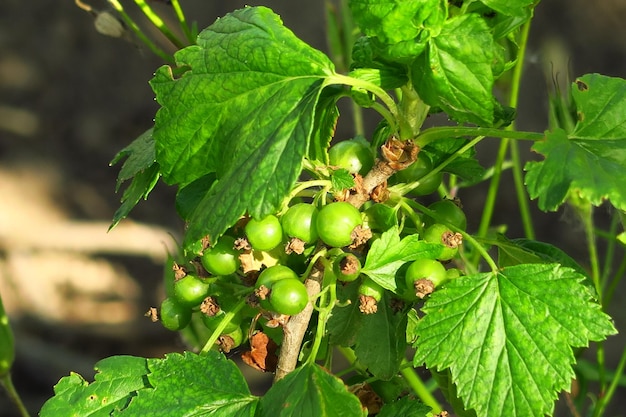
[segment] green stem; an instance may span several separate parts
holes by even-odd
[[[351,53],[355,40],[355,31],[357,31],[352,17],[352,13],[349,7],[348,0],[341,0],[340,3],[341,29],[343,45],[343,67],[345,71],[349,71],[352,61]],[[352,109],[354,130],[356,135],[363,135],[365,131],[363,116],[363,109],[356,103],[352,100]]]
[[[494,164],[494,171],[490,181],[488,191],[486,196],[480,223],[477,233],[477,237],[485,237],[487,234],[495,207],[504,161],[505,160],[508,147],[508,139],[504,138],[501,142],[499,148],[495,163]]]
[[[535,235],[529,205],[529,200],[523,182],[522,168],[519,153],[518,142],[504,139],[504,142],[510,142],[510,146],[511,158],[513,162],[513,178],[522,222],[525,234],[528,239],[534,239]],[[519,94],[521,83],[521,79],[525,62],[524,58],[526,50],[531,23],[531,19],[522,26],[520,35],[518,57],[513,73],[511,84],[511,90],[509,98],[509,107],[518,108]],[[514,120],[506,130],[514,131],[516,128]]]
[[[593,416],[595,417],[599,417],[603,415],[606,407],[608,405],[612,398],[623,374],[624,370],[626,366],[626,348],[624,348],[619,363],[615,372],[612,380],[608,388],[600,399],[596,404]]]
[[[525,140],[538,141],[544,139],[544,133],[517,131],[511,131],[495,128],[467,127],[458,126],[442,126],[425,129],[415,140],[418,145],[422,147],[435,140],[447,138],[458,138],[468,136],[474,137],[481,136],[507,138],[518,140]]]
[[[604,293],[603,305],[610,305],[613,296],[618,286],[622,279],[626,274],[626,257],[624,257],[613,278],[608,288]]]
[[[430,177],[435,175],[448,165],[458,158],[485,138],[484,136],[479,136],[470,141],[456,152],[449,157],[434,168],[428,173],[415,182],[402,185],[396,185],[389,187],[389,190],[393,192],[398,192],[399,194],[404,195],[416,188],[422,183],[428,180]]]
[[[174,10],[178,20],[180,24],[181,29],[186,37],[189,44],[195,44],[196,40],[194,36],[187,23],[186,18],[178,0],[171,0],[171,4]]]
[[[594,231],[593,214],[593,206],[587,201],[570,196],[570,201],[579,214],[581,218],[585,232],[591,270],[591,277],[597,293],[598,299],[602,303],[603,299],[602,288],[600,276],[600,269],[596,239]],[[599,341],[597,345],[597,350],[596,355],[598,366],[599,375],[600,393],[602,396],[606,388],[606,375],[605,352],[604,341]]]
[[[355,87],[362,88],[372,93],[381,100],[393,117],[390,117],[382,113],[381,113],[390,124],[390,127],[394,127],[399,113],[397,106],[394,100],[385,90],[370,82],[345,75],[339,74],[332,74],[327,77],[326,82],[327,85],[336,84],[345,85]],[[374,109],[380,112],[379,107]]]
[[[497,273],[498,269],[497,265],[484,247],[471,235],[444,220],[440,215],[424,206],[410,199],[402,199],[410,206],[415,208],[439,222],[445,224],[451,230],[462,234],[464,241],[472,245],[480,256],[487,262],[493,273]]]
[[[171,64],[176,64],[175,59],[171,55],[166,53],[148,38],[141,30],[136,24],[132,18],[126,13],[121,3],[117,0],[107,0],[119,14],[126,24],[134,33],[155,55],[159,56],[162,60]]]
[[[435,414],[442,412],[442,407],[421,379],[417,374],[413,366],[406,367],[402,366],[400,372],[407,383],[416,395],[420,398],[423,403],[432,408],[432,413]],[[405,360],[403,360],[402,364],[410,364]]]
[[[326,287],[327,291],[322,294],[320,300],[320,304],[325,303],[324,307],[318,309],[319,313],[317,323],[317,327],[314,341],[307,363],[311,364],[315,363],[319,349],[324,337],[326,324],[332,313],[333,308],[337,302],[336,289],[336,284],[331,284]]]
[[[135,0],[135,2],[144,14],[155,27],[171,42],[179,49],[182,49],[185,45],[171,32],[169,28],[158,15],[152,9],[144,0]]]
[[[26,408],[13,383],[10,373],[8,372],[0,377],[0,383],[5,389],[10,399],[15,405],[19,412],[22,417],[30,417],[27,409]]]
[[[616,238],[619,222],[619,218],[614,214],[611,219],[611,223],[608,232],[604,235],[607,240],[607,244],[606,253],[602,270],[601,280],[603,291],[606,298],[606,288],[609,283],[609,276],[611,272],[612,266],[611,266],[615,258],[615,253],[617,242]],[[603,236],[601,232],[596,230],[596,236]],[[608,305],[608,303],[603,303],[604,305]]]
[[[225,315],[211,335],[200,352],[200,355],[205,355],[212,349],[219,337],[223,332],[226,327],[243,307],[246,303],[246,298],[243,298],[240,302],[236,304],[234,308]]]

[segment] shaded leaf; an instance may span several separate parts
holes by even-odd
[[[502,235],[498,235],[496,245],[498,248],[498,265],[503,267],[521,264],[536,263],[557,263],[565,267],[571,268],[583,276],[587,276],[585,270],[572,258],[560,249],[550,244],[533,240],[523,238],[509,239]]]
[[[405,396],[394,402],[384,404],[377,416],[378,417],[396,417],[400,416],[405,417],[427,417],[432,409],[418,400],[407,396]]]
[[[414,365],[418,366],[425,362],[428,367],[440,370],[449,368],[459,396],[468,408],[474,408],[478,415],[544,415],[552,412],[558,392],[569,387],[574,376],[572,365],[575,360],[571,347],[585,347],[591,341],[603,340],[607,336],[616,332],[610,319],[594,301],[588,288],[580,283],[585,278],[573,270],[553,264],[525,264],[504,268],[497,273],[486,273],[457,278],[433,293],[422,309],[426,314],[418,323],[418,335]]]
[[[126,181],[132,178],[131,183],[124,192],[121,199],[122,204],[115,213],[109,230],[115,227],[122,219],[126,218],[135,205],[142,199],[146,199],[156,184],[160,176],[159,166],[156,162],[155,143],[152,135],[153,129],[148,129],[130,144],[119,152],[109,164],[114,165],[123,159],[127,158],[119,172],[116,184],[116,192],[118,192],[122,184]]]
[[[457,154],[458,150],[467,144],[468,140],[455,138],[448,139],[441,139],[430,143],[424,147],[424,151],[428,154],[435,167],[452,155],[456,155],[458,157],[443,169],[444,172],[449,172],[458,176],[466,181],[471,182],[477,181],[482,178],[485,173],[485,169],[480,164],[475,156],[476,152],[474,147],[461,154]]]
[[[155,163],[141,172],[136,173],[127,189],[124,192],[121,199],[121,205],[114,214],[109,230],[113,229],[121,220],[127,217],[130,212],[137,204],[142,199],[147,199],[148,195],[156,185],[160,177],[159,165]]]
[[[355,353],[360,364],[364,365],[372,375],[384,380],[389,380],[399,372],[400,365],[405,356],[407,347],[406,337],[407,323],[407,316],[404,312],[394,310],[389,292],[385,294],[377,304],[377,312],[373,314],[367,314],[362,318],[356,341]]]
[[[364,316],[359,310],[358,292],[359,280],[347,284],[347,285],[337,285],[337,295],[339,304],[334,307],[326,328],[332,344],[348,347],[353,346],[360,328]]]
[[[293,371],[276,383],[272,387],[260,401],[258,417],[306,416],[325,417],[361,417],[367,415],[356,396],[349,392],[343,382],[318,366],[306,364]]]

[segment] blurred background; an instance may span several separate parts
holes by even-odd
[[[33,416],[53,393],[52,386],[72,370],[91,380],[95,361],[111,355],[128,354],[155,357],[185,348],[176,336],[143,316],[147,309],[160,303],[163,262],[182,232],[174,207],[175,189],[161,184],[114,231],[106,232],[121,195],[114,192],[119,166],[109,167],[109,162],[118,151],[151,126],[157,107],[148,82],[161,61],[131,36],[123,40],[104,36],[95,31],[93,17],[69,0],[0,0],[0,194],[0,289],[16,335],[18,353],[13,372],[15,383]],[[537,8],[531,34],[518,117],[518,129],[541,131],[547,129],[547,91],[552,85],[552,74],[558,72],[560,82],[592,71],[626,78],[626,3],[622,0],[544,0]],[[317,49],[325,50],[323,0],[300,2],[280,0],[262,2],[181,0],[188,17],[203,28],[222,15],[244,5],[266,4],[274,9],[297,35]],[[534,209],[538,239],[555,244],[583,263],[586,258],[583,233],[568,210],[545,214]],[[509,224],[509,237],[521,236],[514,197],[505,193],[510,187],[504,186],[494,224]],[[478,225],[470,219],[478,217],[485,190],[473,190],[461,195],[468,215],[470,231]],[[615,365],[625,341],[621,335],[607,343],[609,367]],[[497,142],[484,141],[479,152],[486,164],[493,159]],[[0,396],[0,417],[16,415],[3,392]],[[625,327],[624,311],[611,311],[619,331]],[[155,1],[151,5],[166,18],[171,12],[164,3]],[[132,1],[122,2],[133,16],[138,14]],[[99,11],[107,8],[106,1],[88,3]],[[608,209],[600,208],[596,214],[601,225]],[[626,415],[616,404],[607,415]],[[570,415],[565,405],[560,404],[559,415]],[[624,298],[618,294],[613,305],[619,306]],[[350,131],[338,131],[339,137],[350,137]],[[153,33],[170,52],[172,47]]]

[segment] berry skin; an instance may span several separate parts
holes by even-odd
[[[451,231],[447,226],[437,223],[428,227],[423,234],[423,238],[426,242],[444,244],[444,248],[438,258],[441,261],[446,261],[451,259],[458,253],[458,247],[462,241],[462,234]]]
[[[269,215],[261,220],[250,219],[245,228],[245,232],[249,242],[253,249],[260,251],[269,251],[275,248],[282,242],[283,234],[282,228],[280,222],[276,216],[272,215]]]
[[[361,138],[342,141],[335,144],[329,150],[329,161],[331,166],[337,166],[345,169],[354,174],[366,175],[370,171],[374,164],[374,156],[367,141]]]
[[[320,211],[316,223],[319,236],[322,241],[326,244],[333,247],[341,247],[350,245],[353,242],[352,233],[357,226],[362,225],[363,221],[360,212],[353,206],[346,202],[334,202],[323,207]]]
[[[306,306],[308,302],[308,294],[305,285],[300,281],[296,279],[283,279],[274,283],[272,287],[269,299],[272,310],[280,314],[291,315],[300,313]]]
[[[316,223],[318,215],[318,211],[315,205],[303,203],[292,205],[281,218],[281,223],[286,236],[298,238],[308,244],[315,242],[318,237]]]
[[[178,280],[174,284],[174,297],[179,304],[192,307],[199,305],[208,294],[210,286],[209,283],[194,275],[186,275],[186,276]]]
[[[235,238],[226,235],[221,237],[219,241],[212,247],[205,249],[201,259],[202,264],[207,271],[213,275],[218,276],[223,276],[232,274],[236,272],[240,265],[239,256],[239,252],[234,249]]]
[[[190,308],[179,304],[173,299],[168,297],[163,300],[160,307],[160,318],[163,325],[166,329],[173,331],[177,331],[186,327],[190,323],[192,313]]]

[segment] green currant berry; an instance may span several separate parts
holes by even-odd
[[[352,205],[346,202],[334,202],[323,207],[320,211],[316,223],[319,236],[322,241],[326,244],[333,247],[343,247],[351,244],[353,239],[352,233],[357,226],[362,225],[363,221],[360,212]]]
[[[269,251],[275,248],[282,242],[283,234],[282,228],[280,222],[277,217],[273,215],[270,215],[261,220],[250,219],[245,228],[245,232],[249,242],[253,249],[260,251]]]

